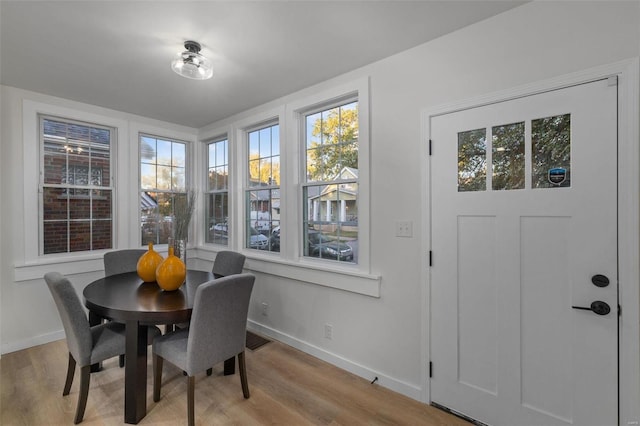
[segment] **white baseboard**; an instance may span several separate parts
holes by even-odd
[[[375,384],[379,385],[419,401],[421,400],[422,388],[385,375],[318,347],[283,333],[254,321],[249,320],[248,325],[248,329],[282,342],[304,352],[367,380],[372,381],[377,377]],[[6,354],[66,338],[63,329],[55,332],[44,334],[31,338],[2,345],[1,353]]]
[[[385,375],[325,350],[316,346],[303,341],[251,320],[248,321],[248,329],[272,338],[295,348],[367,380],[372,381],[377,377],[375,384],[379,385],[421,402],[422,388]]]
[[[60,330],[55,332],[44,334],[30,338],[5,344],[2,344],[1,351],[2,355],[36,346],[63,339],[65,338],[64,330]]]

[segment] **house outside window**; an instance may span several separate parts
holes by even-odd
[[[359,133],[358,104],[357,99],[350,99],[337,104],[306,112],[304,116],[304,140],[306,156],[305,175],[303,181],[303,256],[354,263],[358,263],[358,137]]]
[[[186,185],[187,173],[187,146],[186,142],[148,135],[141,133],[139,137],[140,159],[140,208],[141,244],[145,245],[151,242],[155,244],[167,244],[173,233],[173,225],[174,206],[187,202],[187,189]]]
[[[111,172],[112,150],[114,130],[109,127],[46,116],[39,116],[42,159],[41,172],[41,199],[42,213],[40,247],[40,253],[47,254],[99,250],[113,248],[113,189],[111,185]]]
[[[247,163],[248,177],[247,188],[245,192],[245,247],[251,249],[279,252],[280,220],[280,131],[279,123],[264,125],[258,128],[247,132],[248,154]]]
[[[211,141],[207,145],[207,171],[206,194],[206,227],[205,242],[210,243],[228,245],[229,233],[228,221],[229,211],[229,149],[228,138]]]

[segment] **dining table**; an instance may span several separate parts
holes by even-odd
[[[171,325],[189,322],[191,316],[196,290],[199,285],[219,277],[208,271],[187,270],[185,281],[176,291],[164,291],[154,282],[144,282],[135,271],[101,278],[90,283],[83,290],[84,302],[89,311],[89,320],[91,325],[97,324],[104,318],[125,324],[126,341],[125,346],[125,385],[124,422],[130,424],[136,424],[146,416],[147,390],[147,373],[148,325]],[[224,375],[235,374],[235,358],[230,358],[224,362]]]

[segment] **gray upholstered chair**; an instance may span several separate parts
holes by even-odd
[[[121,250],[113,251],[105,253],[103,258],[104,262],[105,276],[109,276],[129,272],[133,272],[137,271],[137,263],[140,257],[148,251],[145,249],[125,249]]]
[[[140,257],[148,251],[145,249],[124,249],[105,253],[103,257],[105,277],[128,272],[133,272],[137,271],[137,263]],[[90,313],[90,323],[92,324],[102,320],[102,318],[94,318],[95,314]],[[124,357],[122,354],[119,358],[119,366],[124,367]]]
[[[242,273],[245,260],[245,255],[232,251],[221,251],[217,253],[212,270],[213,274],[217,277],[227,276]]]
[[[156,402],[160,400],[161,381],[163,360],[170,362],[186,373],[188,382],[187,397],[188,401],[188,425],[194,425],[194,401],[195,375],[228,358],[238,357],[240,377],[244,398],[250,398],[244,355],[246,339],[246,326],[250,299],[255,279],[252,274],[237,274],[210,281],[197,287],[190,326],[155,338],[153,345],[153,367],[154,371],[153,382],[153,397]]]
[[[215,278],[218,278],[242,273],[246,257],[240,253],[232,251],[221,251],[217,253],[212,270]],[[176,328],[187,328],[190,323],[181,323],[174,326]],[[212,375],[212,368],[206,371],[208,375]]]
[[[76,363],[80,368],[81,373],[79,394],[74,423],[80,423],[83,418],[87,400],[90,381],[90,366],[112,357],[124,354],[125,350],[125,328],[124,324],[109,322],[91,327],[78,295],[69,280],[59,273],[55,272],[46,273],[44,278],[56,304],[63,325],[69,352],[69,359],[66,380],[62,396],[68,395],[74,378]],[[149,330],[149,334],[152,338],[160,334],[158,328],[154,327]]]

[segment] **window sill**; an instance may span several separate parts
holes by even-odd
[[[94,253],[81,255],[75,254],[50,256],[44,257],[14,265],[14,281],[18,282],[38,279],[42,279],[45,274],[52,271],[58,272],[64,275],[69,275],[94,272],[104,270],[103,259],[104,252],[92,252]]]
[[[261,255],[255,254],[251,251],[246,250],[241,252],[246,255],[245,269],[247,270],[310,283],[377,298],[380,298],[380,290],[381,276],[363,273],[346,265],[333,265],[329,262],[315,262],[306,260],[294,261],[286,260],[266,254]],[[197,250],[197,258],[212,261],[214,257],[210,254],[227,248],[214,249],[214,247],[200,246]]]
[[[105,253],[117,249],[108,249],[99,251],[79,253],[55,254],[47,255],[20,263],[14,264],[14,281],[19,282],[40,279],[48,272],[56,271],[64,275],[70,275],[105,271],[103,258]],[[165,258],[167,253],[166,245],[155,248]]]

